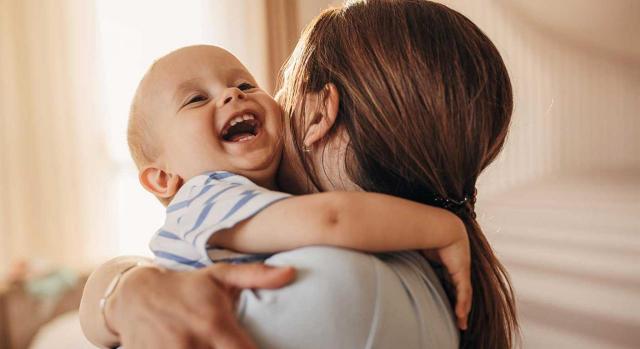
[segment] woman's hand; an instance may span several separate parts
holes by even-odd
[[[146,348],[198,348],[235,349],[256,348],[253,342],[239,325],[236,319],[235,302],[240,289],[247,288],[280,288],[294,279],[295,271],[291,267],[277,268],[259,264],[233,265],[217,264],[203,269],[187,272],[177,272],[148,267],[137,268],[126,274],[107,304],[106,319],[109,324],[119,335],[121,344],[125,349]]]
[[[466,330],[468,323],[468,316],[471,309],[472,301],[472,287],[470,273],[470,262],[471,264],[469,241],[466,233],[460,234],[458,239],[444,248],[424,250],[423,255],[430,260],[443,265],[447,271],[448,281],[452,284],[455,289],[455,313],[458,327],[462,330]]]

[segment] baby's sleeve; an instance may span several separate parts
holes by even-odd
[[[230,228],[243,221],[250,218],[272,204],[290,196],[289,194],[273,191],[259,186],[244,177],[228,173],[215,172],[209,175],[199,176],[185,183],[167,209],[167,218],[164,226],[155,234],[150,246],[159,264],[171,267],[176,263],[187,269],[199,268],[212,264],[207,254],[208,242],[212,235],[219,231]]]

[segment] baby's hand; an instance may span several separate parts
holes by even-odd
[[[423,254],[430,260],[444,265],[447,270],[450,281],[455,288],[456,298],[455,311],[458,327],[463,330],[467,329],[468,316],[471,308],[472,300],[472,288],[470,276],[470,252],[468,236],[465,231],[456,241],[443,248],[427,250],[423,250]]]

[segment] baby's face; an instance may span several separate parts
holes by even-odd
[[[250,73],[234,56],[222,49],[210,46],[193,46],[176,51],[158,61],[143,83],[142,102],[149,117],[152,134],[160,153],[159,163],[169,171],[187,179],[207,171],[224,170],[243,175],[264,186],[272,187],[282,150],[282,111],[273,98],[259,87]]]

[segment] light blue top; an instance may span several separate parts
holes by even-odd
[[[243,291],[238,308],[238,315],[241,322],[262,349],[328,349],[352,349],[356,348],[379,349],[436,349],[459,348],[459,333],[455,325],[454,316],[443,289],[434,272],[422,256],[414,252],[371,255],[348,250],[328,247],[307,247],[275,255],[266,260],[266,264],[294,266],[298,272],[296,281],[285,288],[274,290]]]

